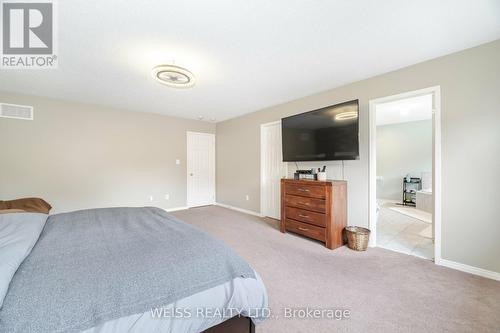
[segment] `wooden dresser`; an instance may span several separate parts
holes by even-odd
[[[288,231],[299,234],[324,242],[327,248],[334,249],[344,244],[343,235],[343,231],[347,222],[347,181],[324,181],[281,179],[281,214],[280,231],[284,233]]]

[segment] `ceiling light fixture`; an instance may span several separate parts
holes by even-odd
[[[182,88],[188,88],[194,86],[195,80],[193,73],[186,69],[179,66],[171,65],[160,65],[152,68],[152,75],[154,79],[163,84],[171,87]]]
[[[354,119],[358,117],[358,112],[354,111],[347,111],[335,115],[335,120],[340,120],[338,121],[345,120]]]

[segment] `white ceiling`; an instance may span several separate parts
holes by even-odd
[[[280,0],[148,1],[101,0],[97,1],[58,1],[59,43],[59,68],[55,70],[0,70],[0,90],[46,96],[138,111],[153,112],[189,118],[203,117],[207,120],[214,118],[219,121],[305,96],[500,38],[500,0],[436,0],[403,1],[399,0],[323,1]],[[193,89],[176,90],[155,82],[150,75],[151,67],[172,61],[193,71],[198,82]]]
[[[389,102],[377,105],[376,110],[376,124],[377,126],[401,123],[432,119],[432,94],[403,99],[391,102]]]

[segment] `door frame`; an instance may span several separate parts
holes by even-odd
[[[441,246],[442,242],[441,229],[442,216],[441,205],[441,190],[442,186],[441,181],[441,98],[440,86],[433,86],[427,88],[369,100],[369,227],[371,231],[370,246],[375,248],[377,235],[376,190],[376,106],[380,104],[407,98],[416,97],[429,94],[432,95],[433,105],[432,115],[433,131],[433,182],[432,186],[433,190],[433,201],[434,205],[433,218],[434,250],[434,262],[439,265],[441,262]]]
[[[263,129],[266,127],[273,126],[279,124],[281,125],[281,118],[280,120],[264,123],[260,125],[260,211],[260,215],[265,217],[264,212],[264,162],[265,156],[263,146],[264,140]],[[288,163],[284,162],[285,166],[285,172],[288,176]]]
[[[212,174],[214,184],[213,189],[213,196],[212,194],[213,200],[206,205],[211,205],[215,204],[216,192],[216,147],[215,143],[216,139],[216,133],[197,132],[191,131],[186,131],[186,207],[188,208],[197,207],[201,207],[199,206],[190,204],[189,191],[189,181],[190,177],[189,172],[189,164],[188,162],[189,154],[188,137],[191,135],[201,135],[209,137],[213,137],[214,141],[213,157],[214,165],[213,176]]]

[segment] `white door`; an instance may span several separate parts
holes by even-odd
[[[187,206],[192,207],[208,205],[215,203],[215,135],[207,133],[187,132]]]
[[[287,176],[287,163],[283,163],[282,154],[281,127],[281,121],[261,125],[261,215],[277,219],[280,219],[280,180]]]

